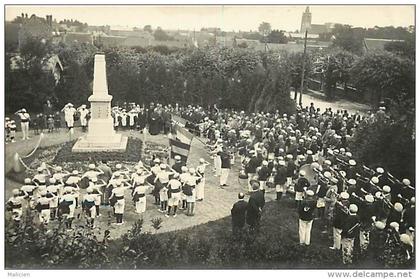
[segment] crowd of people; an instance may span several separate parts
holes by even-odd
[[[312,104],[305,108],[298,106],[295,115],[281,114],[277,111],[270,113],[250,113],[213,107],[160,105],[151,103],[147,108],[132,104],[113,108],[112,113],[116,129],[136,129],[141,131],[147,126],[151,134],[168,133],[172,131],[171,115],[175,114],[187,120],[190,131],[207,139],[209,154],[213,157],[214,175],[219,177],[219,188],[227,187],[232,164],[240,158],[242,169],[239,174],[239,180],[244,182],[243,192],[238,194],[239,201],[232,208],[232,223],[234,235],[243,230],[248,223],[251,234],[258,232],[260,221],[264,214],[265,196],[267,192],[275,192],[276,200],[294,199],[299,222],[299,243],[304,246],[310,245],[313,222],[321,222],[326,231],[333,235],[332,250],[341,251],[343,263],[350,264],[355,253],[380,255],[383,247],[393,241],[395,245],[402,247],[408,258],[414,256],[415,203],[415,190],[408,178],[399,180],[381,166],[368,167],[354,158],[349,146],[358,126],[373,119],[387,116],[385,107],[380,107],[379,111],[365,115],[339,110],[335,112],[331,109],[321,110]],[[91,163],[83,174],[76,170],[63,170],[60,166],[40,167],[35,177],[25,179],[25,184],[19,189],[13,190],[13,196],[8,202],[16,222],[20,222],[25,199],[30,208],[38,211],[41,223],[49,223],[50,217],[63,216],[69,229],[76,209],[80,207],[84,211],[91,226],[99,212],[99,204],[111,205],[118,224],[122,224],[126,197],[125,192],[129,190],[137,213],[142,214],[146,208],[146,195],[150,192],[154,197],[155,203],[166,216],[176,216],[178,208],[183,208],[188,216],[194,215],[195,202],[204,199],[206,161],[202,159],[194,168],[189,168],[177,156],[175,164],[171,166],[156,157],[153,162],[139,163],[132,168],[117,163],[112,170],[105,162],[97,166]],[[67,125],[71,131],[76,109],[70,104],[63,109]],[[86,193],[80,195],[82,186],[86,187]],[[249,199],[244,201],[248,193]]]

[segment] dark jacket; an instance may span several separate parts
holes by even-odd
[[[314,216],[314,212],[316,207],[316,201],[314,200],[304,200],[300,205],[298,210],[299,218],[300,219],[305,221],[309,221],[313,220]]]
[[[238,200],[233,206],[231,210],[232,219],[232,223],[234,226],[243,227],[245,224],[247,208],[248,208],[248,202],[247,202],[243,200]]]
[[[349,215],[345,218],[345,222],[343,224],[343,228],[341,233],[341,237],[344,238],[354,238],[359,235],[360,225],[360,218],[359,216],[355,214],[356,215]]]
[[[249,199],[248,204],[246,218],[247,224],[251,225],[255,225],[258,221],[261,215],[262,210],[265,204],[265,202],[264,193],[261,191],[257,191],[252,193]]]

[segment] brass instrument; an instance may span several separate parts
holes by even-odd
[[[336,204],[338,204],[341,211],[342,210],[346,215],[350,215],[350,211],[349,208],[348,208],[339,201],[337,201]]]

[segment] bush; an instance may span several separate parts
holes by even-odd
[[[6,260],[5,267],[10,268],[49,269],[53,268],[84,269],[82,268],[97,269],[107,268],[109,261],[107,253],[107,245],[104,240],[100,241],[91,229],[86,228],[82,226],[70,232],[64,231],[64,226],[61,222],[56,228],[49,229],[41,225],[36,225],[33,220],[35,216],[32,211],[28,211],[25,218],[20,226],[10,224],[6,227],[5,236],[5,256]]]

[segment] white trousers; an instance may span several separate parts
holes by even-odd
[[[220,185],[224,185],[228,183],[227,182],[230,170],[229,168],[222,168],[221,170],[220,181]]]
[[[300,244],[304,244],[309,245],[310,243],[311,231],[313,220],[310,221],[306,221],[299,219],[299,234]]]
[[[201,182],[196,186],[196,198],[199,200],[204,199],[204,194],[205,182],[205,178],[202,178]]]
[[[337,228],[333,227],[333,247],[336,249],[341,249],[341,235],[342,229]]]
[[[23,140],[28,139],[29,133],[29,122],[21,122],[22,138]]]
[[[136,202],[135,206],[136,204],[136,213],[144,213],[146,210],[146,197],[142,197]]]
[[[216,172],[215,174],[218,176],[222,175],[221,174],[221,160],[220,156],[215,156],[214,159],[214,165]]]

